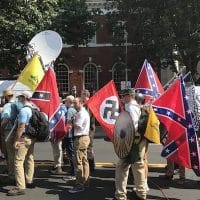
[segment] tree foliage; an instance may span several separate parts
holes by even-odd
[[[144,56],[155,63],[160,66],[166,66],[161,62],[165,60],[165,65],[172,64],[173,59],[179,59],[180,63],[185,65],[193,71],[196,65],[200,55],[200,1],[196,0],[114,0],[112,6],[108,8],[112,11],[108,15],[109,22],[111,32],[119,30],[117,34],[122,38],[119,40],[114,42],[124,43],[122,28],[128,32],[128,41],[135,45],[137,49],[143,52]],[[119,27],[119,21],[123,22],[123,26]],[[177,55],[173,54],[174,50],[178,51]]]
[[[60,0],[59,7],[58,15],[55,19],[53,26],[56,27],[57,32],[58,32],[62,35],[64,43],[65,43],[72,45],[77,46],[80,44],[84,44],[85,46],[88,42],[89,38],[91,38],[94,34],[97,28],[97,24],[95,21],[95,12],[91,11],[88,10],[85,0]]]
[[[38,33],[42,31],[51,29],[56,31],[62,36],[63,42],[69,44],[78,46],[78,44],[86,44],[89,38],[93,36],[95,32],[97,23],[93,22],[94,14],[93,12],[89,12],[85,3],[85,0],[1,0],[0,5],[0,68],[9,68],[11,75],[16,74],[25,66],[26,62],[25,58],[26,54],[26,49],[27,45],[32,38]]]
[[[0,3],[0,62],[1,68],[6,67],[10,69],[10,74],[16,74],[25,63],[25,59],[26,47],[28,43],[35,34],[51,26],[52,18],[55,14],[55,9],[57,6],[57,0],[37,0],[33,1],[17,0],[1,0]]]

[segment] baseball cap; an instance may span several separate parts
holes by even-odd
[[[3,96],[9,96],[13,95],[13,91],[11,89],[7,89],[3,91]]]
[[[131,96],[135,95],[135,91],[133,89],[129,88],[128,89],[124,89],[122,92],[123,97],[124,96],[127,95],[131,95]]]
[[[30,99],[32,97],[32,93],[28,91],[24,91],[20,93],[19,96],[23,96],[27,99]]]

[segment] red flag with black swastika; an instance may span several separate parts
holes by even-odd
[[[87,104],[89,108],[95,117],[104,130],[106,134],[109,138],[113,142],[114,126],[117,116],[119,115],[119,110],[121,106],[119,99],[118,93],[117,91],[113,80],[111,80],[111,81],[93,95],[87,102]]]

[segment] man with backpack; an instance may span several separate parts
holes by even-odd
[[[22,103],[24,107],[22,107],[19,113],[18,118],[18,126],[13,146],[15,150],[15,160],[14,162],[15,172],[16,188],[11,189],[7,194],[9,196],[25,195],[25,189],[28,188],[33,188],[34,186],[32,180],[33,182],[34,168],[34,157],[33,159],[34,146],[36,139],[37,138],[32,138],[28,135],[26,134],[30,119],[32,115],[32,107],[31,100],[32,94],[28,91],[24,91],[18,96],[19,102],[21,102]]]
[[[6,158],[7,163],[8,177],[9,178],[3,179],[2,178],[1,183],[10,185],[8,184],[14,185],[15,183],[14,162],[14,158],[15,152],[13,146],[13,144],[15,136],[16,131],[15,126],[15,121],[17,117],[18,111],[17,105],[15,103],[13,91],[9,89],[5,90],[4,90],[3,94],[5,98],[6,103],[3,107],[2,113],[1,116],[1,121],[2,145],[2,149]]]

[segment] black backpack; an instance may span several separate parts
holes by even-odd
[[[141,114],[139,118],[138,125],[138,131],[140,134],[140,135],[144,136],[146,129],[148,121],[149,115],[149,113],[145,108],[141,107]]]
[[[36,138],[38,142],[42,142],[47,141],[48,137],[50,133],[49,127],[49,123],[44,114],[38,110],[30,107],[32,111],[32,115],[29,121],[28,127],[27,127],[26,131],[26,135],[27,135],[32,138]]]

